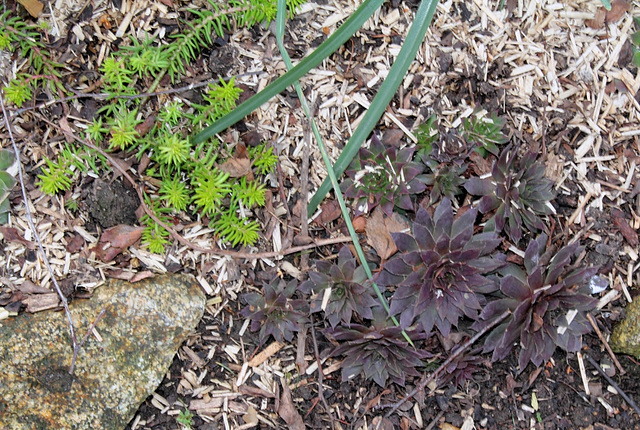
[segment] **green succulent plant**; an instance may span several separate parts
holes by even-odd
[[[482,196],[478,205],[478,209],[485,214],[495,210],[495,214],[487,221],[486,229],[498,232],[504,231],[511,240],[517,245],[522,237],[525,228],[534,233],[545,230],[545,222],[539,217],[555,213],[551,200],[555,197],[552,191],[553,181],[545,177],[545,166],[536,160],[537,155],[532,152],[526,153],[522,158],[518,160],[515,147],[510,146],[505,148],[498,159],[493,165],[490,178],[471,177],[465,184],[465,188],[470,194]]]
[[[477,110],[471,115],[463,120],[461,134],[465,141],[477,145],[477,150],[483,157],[490,153],[497,156],[500,150],[497,145],[504,145],[507,141],[507,137],[503,134],[502,129],[505,124],[505,119],[498,116],[494,113],[489,116],[484,115],[485,111]]]
[[[354,324],[325,329],[324,334],[340,343],[332,352],[332,356],[344,356],[341,368],[342,382],[348,382],[360,374],[367,380],[372,380],[382,387],[386,387],[385,383],[389,380],[403,387],[407,376],[420,376],[418,368],[424,365],[422,360],[431,356],[427,352],[415,348],[408,344],[402,333],[402,328],[395,326],[388,321],[385,312],[379,306],[373,309],[374,315],[372,326]],[[416,330],[406,330],[407,335],[414,341],[425,338],[424,333]]]
[[[263,294],[254,292],[243,295],[243,299],[248,305],[241,311],[241,315],[250,320],[250,330],[254,332],[259,331],[259,343],[263,345],[270,336],[280,342],[293,340],[293,333],[299,331],[307,320],[305,315],[306,307],[304,300],[291,299],[298,287],[297,281],[293,280],[288,283],[281,279],[275,278],[269,283],[263,283]]]
[[[446,197],[452,200],[462,193],[462,187],[466,181],[462,175],[463,175],[467,168],[466,164],[459,166],[452,164],[441,164],[434,162],[427,164],[431,171],[423,175],[421,180],[427,185],[431,187],[430,194],[430,200],[429,204],[433,205],[443,198]]]
[[[367,276],[362,266],[358,266],[356,260],[351,253],[348,247],[343,246],[339,252],[337,264],[321,260],[315,262],[316,270],[308,273],[310,279],[300,284],[300,290],[305,293],[312,294],[310,309],[312,313],[323,311],[331,326],[335,327],[342,322],[347,325],[351,323],[354,312],[363,318],[369,319],[373,318],[371,309],[378,304],[370,292],[371,288],[367,281]]]
[[[597,272],[597,268],[573,267],[570,261],[584,249],[575,242],[566,246],[554,253],[545,250],[547,236],[543,234],[530,242],[525,252],[524,261],[524,269],[513,264],[506,265],[498,271],[501,275],[499,292],[502,297],[487,304],[480,315],[480,320],[474,324],[474,328],[479,329],[492,320],[508,310],[510,313],[506,320],[491,332],[484,343],[484,352],[492,352],[492,361],[503,360],[514,346],[518,344],[520,372],[524,370],[529,362],[539,366],[550,359],[557,347],[569,352],[578,351],[581,347],[581,336],[591,330],[585,314],[595,306],[596,300],[589,293],[588,280]]]
[[[410,211],[414,211],[414,204],[410,196],[423,192],[427,186],[417,178],[424,171],[424,165],[412,161],[416,147],[409,147],[398,150],[394,147],[385,148],[375,134],[371,138],[369,148],[360,148],[359,156],[355,158],[345,173],[347,177],[340,186],[346,198],[355,199],[356,203],[355,214],[358,215],[371,212],[378,204],[389,217],[393,213],[394,206]]]
[[[419,209],[412,227],[412,234],[394,232],[392,236],[399,252],[385,263],[378,282],[383,285],[397,286],[391,300],[390,309],[393,315],[400,314],[401,326],[409,327],[416,319],[428,335],[435,326],[446,338],[462,316],[476,320],[484,302],[484,295],[497,290],[497,284],[486,275],[503,265],[503,256],[494,252],[501,241],[495,232],[487,232],[474,235],[474,223],[477,214],[475,209],[469,209],[458,217],[454,217],[451,201],[445,197],[435,210],[433,217],[423,208]]]

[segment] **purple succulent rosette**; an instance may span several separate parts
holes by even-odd
[[[547,236],[543,234],[537,239],[530,242],[525,252],[524,261],[525,270],[512,264],[507,265],[499,271],[502,276],[499,290],[503,297],[486,305],[474,327],[479,330],[491,321],[508,310],[510,314],[502,324],[491,331],[484,344],[484,352],[493,351],[492,361],[503,360],[516,344],[520,345],[519,362],[520,371],[524,370],[530,361],[537,367],[551,358],[557,346],[568,352],[578,351],[582,345],[581,336],[591,330],[585,314],[595,306],[596,301],[590,294],[587,281],[597,272],[597,268],[575,268],[570,265],[572,257],[576,256],[584,249],[575,242],[562,248],[551,257],[550,252],[544,253]]]
[[[501,242],[496,232],[474,233],[474,223],[477,213],[475,209],[470,209],[458,217],[454,217],[451,200],[444,198],[431,217],[425,209],[420,208],[413,225],[412,234],[395,233],[391,236],[400,251],[386,263],[378,281],[383,285],[397,285],[392,298],[390,309],[393,315],[399,314],[401,325],[407,327],[417,320],[426,334],[430,334],[434,326],[446,337],[461,317],[466,316],[475,320],[485,300],[483,296],[496,290],[498,285],[488,275],[505,264],[503,254],[492,254]]]
[[[478,205],[480,212],[486,214],[495,210],[495,214],[486,222],[486,229],[498,232],[504,231],[511,240],[517,245],[522,237],[524,228],[534,233],[546,230],[545,224],[540,217],[555,213],[554,209],[550,202],[555,197],[552,188],[554,182],[545,177],[545,166],[536,160],[537,154],[528,151],[519,161],[516,156],[516,150],[510,146],[503,150],[498,160],[493,165],[490,178],[484,178],[473,177],[466,182],[465,188],[470,194],[482,196]]]
[[[385,148],[376,135],[372,135],[369,148],[361,148],[358,155],[345,172],[347,176],[341,185],[341,189],[345,196],[356,201],[355,216],[371,212],[378,204],[387,215],[391,216],[395,206],[408,211],[414,211],[414,204],[410,195],[422,193],[427,187],[418,177],[424,170],[424,165],[412,161],[416,147],[407,147],[399,150],[394,147]]]
[[[250,330],[254,332],[259,331],[259,338],[260,344],[264,344],[270,335],[279,342],[292,341],[294,332],[300,331],[307,319],[305,315],[306,301],[291,299],[297,288],[297,281],[293,280],[287,283],[283,280],[277,278],[268,283],[263,283],[263,294],[253,292],[245,294],[242,298],[249,304],[239,313],[243,316],[250,319]]]

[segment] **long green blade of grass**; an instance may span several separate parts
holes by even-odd
[[[364,253],[360,244],[339,186],[338,180],[333,171],[332,165],[325,146],[299,82],[297,80],[293,83],[304,112],[310,122],[313,133],[318,145],[329,176],[338,201],[347,227],[360,262],[368,277],[381,304],[395,325],[399,327],[399,323],[395,317],[391,315],[389,306],[378,286],[373,280],[373,276],[371,271],[365,258]],[[286,0],[278,0],[278,6],[276,22],[276,38],[278,46],[286,66],[290,70],[293,66],[284,45],[284,36],[286,5]],[[413,342],[403,328],[402,333],[409,344],[413,346]]]
[[[334,172],[339,178],[351,162],[366,138],[371,132],[377,123],[402,82],[409,67],[415,58],[417,52],[423,41],[436,9],[439,0],[423,0],[420,5],[400,52],[392,66],[386,79],[385,79],[358,127],[348,142],[334,165]],[[309,214],[314,213],[319,204],[324,198],[332,186],[330,179],[327,177],[310,201],[308,209]]]
[[[229,113],[196,135],[193,139],[194,144],[202,142],[239,121],[273,97],[286,89],[329,56],[347,41],[361,28],[364,23],[385,0],[365,0],[359,8],[332,35],[307,57],[302,60],[299,64],[258,93]]]

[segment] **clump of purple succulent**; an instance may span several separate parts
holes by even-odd
[[[250,331],[259,331],[259,338],[260,344],[264,344],[271,334],[279,343],[284,340],[292,341],[294,332],[300,331],[306,321],[305,312],[306,305],[305,301],[291,298],[297,289],[297,281],[293,280],[287,283],[283,279],[276,278],[269,283],[263,283],[263,295],[255,292],[244,294],[243,299],[249,304],[239,314],[251,320]]]
[[[441,386],[454,382],[459,387],[463,387],[466,382],[472,380],[474,375],[475,374],[487,366],[489,361],[487,358],[477,355],[478,351],[474,352],[464,353],[458,356],[449,363],[438,376],[437,381],[438,385]]]
[[[443,336],[448,336],[452,326],[457,326],[459,318],[465,316],[476,320],[484,300],[483,295],[496,290],[498,285],[486,275],[503,265],[502,254],[491,255],[501,241],[495,232],[487,232],[474,235],[474,223],[477,214],[475,209],[470,209],[458,217],[454,217],[451,201],[445,197],[436,209],[433,218],[423,207],[418,210],[412,229],[412,234],[398,233],[391,234],[399,252],[384,264],[384,269],[378,281],[385,286],[398,285],[391,300],[390,310],[393,315],[400,314],[401,325],[409,327],[416,318],[428,335],[435,325]]]
[[[402,334],[402,328],[391,325],[387,319],[384,310],[377,306],[374,310],[374,319],[371,326],[352,324],[348,327],[340,326],[323,331],[328,337],[341,343],[332,352],[332,356],[343,356],[344,360],[341,366],[342,381],[346,382],[361,374],[367,380],[371,379],[383,388],[388,379],[401,386],[405,386],[405,377],[410,376],[421,376],[417,368],[424,365],[422,360],[431,356],[426,352],[415,348],[409,344]],[[425,338],[424,334],[415,330],[406,330],[407,335],[414,341]]]
[[[417,177],[424,171],[424,165],[412,161],[416,147],[409,147],[398,150],[394,147],[386,148],[374,134],[370,142],[369,148],[361,148],[358,155],[346,171],[347,178],[343,181],[341,188],[345,196],[356,200],[356,215],[370,212],[379,204],[387,215],[391,216],[394,206],[410,211],[415,210],[411,195],[418,194],[424,191],[426,187]]]
[[[504,296],[487,304],[480,315],[481,321],[476,322],[474,326],[478,330],[508,310],[510,314],[507,319],[490,333],[484,344],[484,352],[493,351],[492,361],[504,359],[516,343],[520,346],[519,365],[522,372],[530,361],[537,367],[547,361],[558,347],[570,352],[578,351],[581,346],[581,336],[591,330],[585,313],[594,308],[596,300],[589,294],[588,281],[596,272],[596,268],[574,267],[570,265],[572,257],[576,256],[584,249],[575,242],[562,248],[551,257],[550,252],[544,253],[547,236],[543,233],[539,238],[530,242],[524,256],[524,270],[512,264],[506,266],[499,271],[503,276],[500,281],[500,293]]]
[[[486,228],[498,232],[504,231],[515,244],[519,242],[525,228],[534,233],[545,230],[545,225],[540,216],[552,214],[555,210],[550,202],[555,195],[552,191],[553,181],[545,177],[545,166],[536,160],[537,155],[531,151],[518,160],[516,156],[516,150],[509,145],[501,154],[499,158],[493,165],[491,177],[482,179],[477,177],[470,178],[465,185],[466,190],[473,195],[483,196],[480,200],[478,207],[481,213],[488,213],[495,210],[495,214],[487,221]]]
[[[358,266],[348,247],[343,246],[339,252],[337,264],[320,260],[316,261],[316,271],[309,271],[309,279],[300,285],[300,290],[305,293],[312,294],[310,309],[312,313],[322,311],[332,327],[336,327],[341,321],[348,326],[351,322],[352,316],[356,312],[361,318],[373,319],[371,308],[377,305],[377,302],[370,293],[371,287],[367,280],[367,276],[362,266]]]

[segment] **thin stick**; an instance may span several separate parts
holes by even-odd
[[[318,396],[322,402],[330,418],[332,424],[332,428],[336,427],[334,426],[334,419],[323,392],[323,375],[322,364],[320,359],[313,319],[313,317],[310,326],[311,331],[314,350],[314,353],[318,367]]]
[[[626,373],[624,369],[621,365],[616,356],[610,347],[610,346],[603,335],[597,323],[593,317],[590,313],[586,313],[586,316],[593,328],[599,338],[605,347],[605,348],[612,359],[618,370],[621,375]]]
[[[97,324],[104,315],[106,311],[106,307],[103,307],[99,314],[98,315],[88,329],[87,332],[80,343],[79,342],[79,347],[81,348],[87,340],[89,336],[96,326]]]
[[[65,312],[67,319],[72,340],[73,352],[73,356],[69,371],[69,374],[73,374],[76,357],[79,351],[79,347],[72,319],[67,300],[58,284],[57,280],[51,267],[32,217],[29,205],[29,200],[25,189],[20,157],[19,153],[7,112],[5,108],[4,97],[0,95],[0,103],[5,123],[13,148],[17,163],[19,180],[28,222],[37,243],[46,267],[51,275],[51,279]]]
[[[137,193],[142,207],[145,213],[155,222],[169,232],[171,236],[181,244],[199,252],[209,254],[229,256],[235,258],[254,259],[269,258],[273,258],[299,252],[321,246],[343,243],[352,241],[351,237],[341,237],[325,239],[320,239],[311,244],[292,247],[279,251],[254,253],[224,250],[217,248],[203,248],[191,242],[180,235],[171,227],[159,219],[151,209],[145,203],[143,194],[139,186],[127,171],[120,166],[108,153],[94,144],[80,138],[74,134],[62,129],[61,127],[41,115],[38,115],[42,120],[58,130],[66,136],[70,137],[96,151],[105,157],[113,167],[117,171],[128,180]]]
[[[579,370],[585,392],[587,396],[590,395],[590,391],[588,383],[588,379],[586,375],[586,371],[584,363],[582,354],[581,352],[577,352],[577,357],[579,366]]]
[[[30,107],[15,109],[8,108],[9,111],[13,111],[15,115],[34,110],[44,108],[57,103],[62,103],[73,100],[85,98],[89,98],[102,100],[109,99],[113,100],[120,99],[135,99],[167,94],[173,94],[187,91],[208,85],[214,82],[219,82],[219,78],[228,81],[234,77],[244,77],[264,74],[267,72],[259,71],[254,72],[249,72],[231,77],[218,77],[176,88],[130,95],[113,95],[105,93],[81,93],[75,90],[68,88],[71,91],[75,93],[75,95],[57,99],[50,100]]]
[[[615,389],[631,407],[635,410],[638,415],[640,415],[640,408],[636,404],[633,399],[628,396],[625,392],[623,392],[613,379],[610,378],[598,364],[595,360],[588,355],[585,355],[585,357],[596,369],[607,381],[610,385],[614,387]]]
[[[409,393],[406,396],[396,403],[391,405],[383,405],[380,407],[393,407],[390,411],[385,414],[387,418],[403,404],[418,393],[419,391],[424,390],[428,383],[432,380],[466,349],[467,349],[488,331],[504,320],[510,314],[509,310],[505,312],[462,345],[462,346],[457,349],[432,373],[427,378],[422,381]]]

